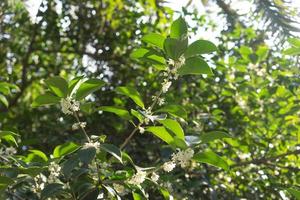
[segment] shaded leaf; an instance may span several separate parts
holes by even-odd
[[[146,131],[153,133],[154,135],[158,137],[164,141],[169,144],[173,141],[173,138],[166,129],[162,126],[151,126],[146,128]]]
[[[178,70],[179,75],[185,75],[192,74],[197,75],[202,74],[213,75],[213,74],[209,66],[202,58],[196,57],[192,57],[187,59],[186,58],[185,64],[181,67]]]
[[[187,24],[183,18],[181,17],[180,17],[174,21],[171,25],[170,37],[173,38],[174,38],[178,39],[186,36],[187,34]]]
[[[53,95],[49,92],[47,93],[46,93],[37,97],[32,104],[33,107],[36,107],[46,105],[56,104],[60,102],[61,98]]]
[[[119,93],[129,97],[130,98],[139,106],[143,108],[144,108],[144,104],[140,95],[136,89],[132,87],[128,86],[124,86],[122,87],[118,87],[117,86],[116,91]]]
[[[217,47],[211,42],[206,40],[198,40],[189,45],[187,49],[184,54],[186,58],[197,56],[202,54],[206,54],[211,53],[215,51],[217,51]]]
[[[126,119],[130,119],[131,117],[129,113],[125,108],[114,106],[102,106],[97,108],[99,109],[97,110],[101,110],[106,112],[110,112],[115,114],[121,117]]]
[[[180,105],[170,104],[171,105],[167,105],[157,110],[156,112],[166,112],[176,117],[180,117],[185,119],[187,118],[187,114],[185,109],[181,106]]]
[[[215,153],[211,151],[205,151],[207,152],[203,152],[195,154],[193,158],[194,160],[202,163],[206,163],[223,169],[225,170],[229,170],[229,167],[226,161],[221,158],[220,156]]]
[[[153,45],[161,49],[163,49],[163,45],[164,43],[165,37],[162,36],[162,35],[155,33],[151,33],[149,34],[148,34],[144,36],[143,36],[141,40],[145,42]]]
[[[166,119],[164,120],[159,120],[160,123],[164,125],[164,127],[165,127],[170,130],[179,138],[183,140],[184,140],[184,133],[182,128],[180,124],[175,120],[170,119]]]
[[[56,196],[57,195],[62,193],[63,191],[63,185],[61,184],[56,183],[53,183],[46,185],[44,189],[42,190],[41,195],[41,199],[45,199]]]
[[[100,88],[105,85],[105,82],[99,79],[89,79],[81,84],[78,89],[76,93],[76,99],[79,100],[80,100],[86,97],[87,96]]]
[[[231,138],[232,136],[225,132],[221,131],[213,131],[205,133],[204,133],[199,136],[199,140],[200,139],[202,143],[207,143],[214,140],[218,139],[227,138]]]
[[[63,98],[67,96],[68,92],[68,85],[67,81],[64,78],[57,76],[53,77],[52,77],[46,80],[45,82],[49,89],[56,95]]]
[[[101,144],[100,148],[113,156],[122,163],[123,163],[121,150],[117,147],[111,144]]]
[[[174,60],[178,60],[180,56],[184,53],[187,47],[187,40],[180,40],[172,38],[166,38],[164,44],[164,49],[168,57]]]

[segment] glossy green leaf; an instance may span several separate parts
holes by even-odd
[[[67,96],[68,92],[68,85],[67,81],[64,78],[57,76],[53,77],[52,77],[46,80],[45,81],[46,84],[51,91],[56,95],[63,98]]]
[[[198,162],[205,163],[221,168],[225,170],[229,170],[229,166],[226,161],[221,158],[220,156],[215,153],[211,151],[208,151],[204,152],[198,153],[194,155],[193,159]]]
[[[49,198],[54,197],[57,195],[62,193],[64,189],[63,190],[63,185],[58,183],[52,183],[47,185],[46,185],[44,189],[42,190],[41,195],[41,199],[45,199]]]
[[[172,104],[164,106],[156,111],[157,112],[166,112],[176,117],[178,117],[186,119],[187,117],[187,113],[185,109],[181,106],[179,105]]]
[[[6,107],[10,106],[9,105],[9,103],[4,95],[0,94],[0,102]]]
[[[131,109],[131,114],[139,120],[139,122],[142,122],[144,118],[142,114],[139,112],[133,109]]]
[[[178,39],[186,36],[187,34],[187,24],[183,18],[181,17],[180,17],[174,21],[171,26],[170,36],[171,38],[175,38]]]
[[[140,95],[136,89],[132,87],[128,86],[124,86],[122,87],[118,87],[117,86],[116,91],[119,93],[129,97],[130,98],[139,106],[143,108],[144,108],[144,104]]]
[[[161,49],[163,49],[163,45],[164,43],[165,37],[162,36],[162,35],[155,33],[149,33],[151,34],[146,34],[148,35],[143,36],[141,40],[145,42],[153,45],[160,48]]]
[[[31,152],[35,155],[41,158],[45,161],[48,161],[48,156],[47,158],[46,154],[39,150],[28,150]]]
[[[285,189],[298,200],[300,200],[300,190],[299,190],[295,188],[291,187],[292,188]]]
[[[121,150],[117,147],[111,144],[101,144],[100,148],[113,156],[122,163],[123,163]]]
[[[191,57],[193,58],[188,58],[185,62],[185,63],[178,71],[179,75],[187,75],[189,74],[198,75],[202,74],[213,75],[213,73],[210,68],[208,64],[201,58],[197,57]]]
[[[200,139],[202,143],[206,143],[219,139],[227,138],[231,138],[232,136],[227,133],[223,131],[210,131],[212,132],[203,133],[199,136],[199,140]]]
[[[133,200],[142,200],[145,198],[141,197],[143,196],[135,192],[132,192]]]
[[[36,107],[46,105],[56,104],[60,102],[61,98],[53,95],[49,92],[46,93],[37,97],[32,104],[33,107]]]
[[[125,119],[130,119],[131,117],[129,113],[125,108],[114,106],[102,106],[97,109],[103,111],[107,112],[110,112],[115,114]]]
[[[166,119],[164,120],[159,120],[160,123],[166,128],[170,130],[179,138],[183,140],[184,140],[184,133],[182,128],[180,124],[175,120],[170,119]]]
[[[169,144],[173,141],[173,138],[167,130],[162,126],[151,126],[146,128],[146,131],[153,133],[154,135],[158,137],[164,141]]]
[[[79,149],[77,152],[78,158],[79,156],[80,161],[86,164],[88,164],[93,160],[96,155],[96,148],[92,147],[86,147]]]
[[[58,158],[64,156],[73,152],[77,150],[79,147],[78,145],[72,142],[67,142],[67,143],[60,145],[56,146],[53,152],[53,154],[54,158]]]
[[[300,55],[300,47],[296,48],[297,47],[293,47],[289,48],[282,52],[285,54],[288,55]]]
[[[202,54],[206,54],[211,53],[215,51],[217,51],[217,47],[211,42],[206,40],[198,40],[189,45],[187,49],[184,54],[186,59],[187,58],[201,55]]]
[[[187,40],[180,40],[172,38],[166,38],[164,44],[164,49],[166,53],[166,55],[170,58],[174,60],[178,60],[180,56],[184,53],[187,47]]]
[[[70,81],[69,80],[68,87],[68,92],[71,97],[73,94],[78,88],[80,84],[82,79],[83,79],[83,76],[79,76],[81,77],[76,77]]]
[[[79,100],[83,99],[84,98],[90,94],[101,88],[101,87],[105,85],[105,82],[99,79],[89,79],[81,84],[78,89],[76,93],[76,99]]]
[[[173,141],[169,144],[175,148],[185,149],[189,147],[188,146],[184,139],[178,138],[180,137],[175,136],[173,139]]]
[[[296,47],[300,47],[300,39],[298,38],[288,38],[287,40],[292,46]]]

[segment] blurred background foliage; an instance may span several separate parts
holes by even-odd
[[[133,103],[111,91],[118,85],[130,85],[136,87],[142,95],[145,103],[150,102],[153,94],[158,90],[162,81],[157,72],[152,66],[131,59],[129,55],[135,47],[140,46],[140,37],[151,32],[158,32],[165,36],[173,16],[181,15],[186,18],[194,35],[192,39],[213,39],[220,50],[213,57],[214,63],[210,63],[215,76],[189,76],[179,79],[167,95],[166,100],[168,104],[182,104],[188,116],[181,121],[186,135],[197,136],[212,130],[226,130],[233,138],[207,144],[199,145],[204,149],[210,148],[223,157],[231,166],[230,171],[225,172],[208,165],[195,166],[186,171],[179,170],[165,179],[165,186],[176,199],[287,199],[290,195],[280,189],[300,184],[300,161],[299,74],[299,56],[281,53],[290,45],[285,42],[288,38],[299,36],[298,22],[299,14],[295,7],[295,3],[283,0],[267,0],[243,1],[249,8],[249,12],[242,14],[235,4],[242,1],[203,0],[201,13],[194,5],[202,2],[188,1],[178,13],[167,7],[177,2],[156,0],[42,0],[35,18],[29,15],[27,1],[13,0],[2,0],[0,4],[0,100],[0,128],[4,130],[13,130],[21,135],[22,141],[17,153],[24,154],[34,147],[50,154],[56,145],[69,141],[79,140],[79,133],[71,129],[73,120],[63,117],[59,107],[32,108],[31,103],[43,90],[43,81],[50,76],[59,75],[68,79],[76,76],[83,75],[90,78],[101,78],[110,84],[89,97],[90,103],[85,105],[83,110],[88,124],[87,131],[96,135],[107,134],[109,142],[120,145],[132,130],[132,125],[112,114],[102,113],[92,108],[97,106],[120,105],[133,108]],[[167,154],[162,142],[150,135],[143,134],[136,136],[126,150],[134,158],[136,163],[142,166],[146,163],[155,163]],[[149,199],[160,199],[154,195]]]

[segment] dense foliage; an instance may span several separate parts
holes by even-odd
[[[182,10],[179,17],[172,20],[174,13],[159,1],[114,1],[104,0],[99,1],[43,0],[35,18],[30,17],[23,1],[1,1],[0,20],[0,140],[0,199],[153,199],[281,199],[300,198],[299,184],[300,180],[299,89],[299,70],[300,40],[291,35],[298,30],[288,23],[296,22],[284,12],[291,9],[284,7],[286,1],[272,1],[264,0],[256,2],[257,9],[247,22],[224,1],[215,1],[227,17],[228,27],[209,17],[187,7]],[[199,30],[206,32],[213,31],[218,26],[224,29],[214,43],[198,36]],[[264,20],[273,22],[275,29],[262,29],[258,24]],[[275,18],[271,12],[277,13]],[[273,39],[273,47],[269,42]]]

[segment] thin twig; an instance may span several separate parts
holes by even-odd
[[[90,139],[87,133],[84,128],[84,126],[83,128],[80,124],[80,122],[77,112],[74,112],[74,115],[77,121],[78,122],[81,129],[84,134],[85,137],[88,142],[90,142]]]

